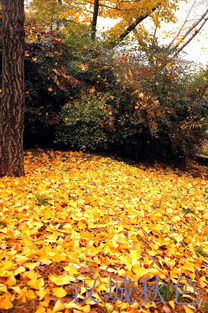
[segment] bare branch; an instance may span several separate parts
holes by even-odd
[[[179,38],[180,35],[184,27],[187,22],[190,15],[195,5],[197,0],[194,0],[192,5],[188,12],[188,13],[185,19],[178,32],[171,42],[170,41],[169,48],[170,48],[177,38]]]
[[[198,29],[194,31],[194,32],[190,38],[178,49],[175,55],[175,56],[177,55],[190,43],[200,31],[208,20],[208,15],[204,20],[204,21]]]
[[[205,21],[207,20],[206,16],[208,13],[208,9],[207,9],[204,14],[202,14],[200,18],[193,24],[192,25],[187,31],[181,39],[179,43],[174,46],[175,49],[177,49],[180,45],[181,42],[185,40],[188,35],[200,24],[203,19],[205,19]],[[200,27],[200,31],[201,29],[203,27]],[[203,23],[203,26],[205,23],[207,22]],[[195,36],[194,34],[193,39]],[[197,33],[199,32],[198,30]]]
[[[153,36],[153,42],[155,42],[156,38],[156,36],[158,28],[156,24]]]

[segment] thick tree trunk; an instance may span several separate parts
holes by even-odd
[[[24,175],[23,146],[23,134],[24,112],[24,0],[3,0],[2,42],[2,98],[0,110],[0,177],[5,176],[15,176],[19,177]]]

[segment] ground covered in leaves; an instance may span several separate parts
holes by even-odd
[[[88,154],[71,152],[64,153],[51,151],[27,152],[25,158],[26,176],[21,178],[0,178],[0,312],[28,313],[61,312],[71,313],[88,312],[167,312],[208,312],[208,186],[205,166],[196,166],[193,173],[174,171],[169,168],[137,166],[130,165],[107,158]],[[197,172],[201,173],[200,177],[196,177]],[[196,296],[193,286],[196,285]],[[182,305],[175,302],[186,303]]]

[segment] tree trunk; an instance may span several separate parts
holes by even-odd
[[[120,42],[124,39],[125,39],[126,36],[130,34],[131,31],[135,29],[137,25],[138,25],[152,13],[158,8],[158,6],[153,8],[152,8],[151,12],[145,15],[137,17],[132,24],[129,25],[119,36],[118,41]]]
[[[3,0],[2,43],[2,98],[0,112],[0,177],[5,176],[14,176],[19,177],[24,175],[23,144],[24,107],[24,0]]]
[[[97,23],[99,8],[99,0],[94,0],[94,4],[93,17],[91,27],[91,36],[92,40],[95,40],[96,37]]]

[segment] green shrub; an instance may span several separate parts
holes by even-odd
[[[107,143],[108,139],[107,128],[111,128],[112,124],[111,118],[108,113],[106,109],[106,98],[96,96],[92,94],[92,95],[85,96],[81,99],[76,100],[64,106],[60,114],[63,122],[57,129],[55,143],[62,143],[67,146],[73,149],[89,150],[91,151],[96,150],[100,148],[107,148]]]

